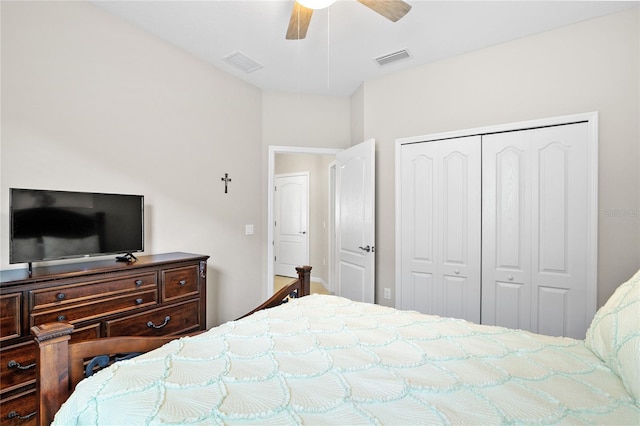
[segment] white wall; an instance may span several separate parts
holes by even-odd
[[[142,194],[146,197],[146,253],[185,251],[211,255],[208,265],[208,321],[211,325],[243,313],[255,303],[240,294],[260,292],[262,280],[261,270],[262,240],[260,225],[255,236],[244,236],[244,224],[261,224],[261,164],[261,91],[208,65],[88,3],[82,2],[1,2],[2,70],[0,252],[1,269],[23,265],[8,265],[8,187],[19,187]],[[220,179],[226,171],[232,179],[228,195]]]
[[[303,94],[294,94],[278,92],[263,92],[262,99],[262,125],[263,149],[265,157],[269,146],[319,147],[326,148],[345,148],[350,146],[351,118],[351,100],[347,97],[326,96]]]
[[[395,168],[394,149],[397,138],[592,111],[600,111],[599,152],[599,274],[598,303],[602,305],[619,284],[629,278],[640,266],[640,193],[640,123],[639,12],[637,8],[610,16],[592,20],[478,51],[367,82],[354,98],[357,103],[363,105],[364,138],[375,138],[377,142],[377,269],[377,300],[385,302],[381,296],[382,287],[393,287],[395,279],[394,202]],[[629,212],[617,216],[606,213],[613,211]]]
[[[364,85],[361,85],[354,93],[351,97],[351,140],[353,145],[365,141],[364,134],[364,114],[365,110],[364,103]]]

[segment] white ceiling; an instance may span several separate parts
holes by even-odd
[[[299,41],[285,40],[293,0],[259,0],[151,1],[91,1],[96,5],[113,14],[119,16],[223,70],[265,90],[349,96],[365,81],[390,73],[600,16],[637,6],[639,1],[443,1],[406,0],[413,8],[400,22],[392,23],[354,0],[340,0],[327,9],[315,11],[306,38]],[[246,74],[223,59],[238,50],[261,64],[263,68]],[[373,58],[406,48],[413,57],[381,67]]]

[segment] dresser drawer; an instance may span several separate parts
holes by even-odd
[[[0,390],[2,394],[30,383],[35,383],[35,369],[36,347],[33,341],[23,343],[6,348],[0,349],[0,382],[2,386]]]
[[[170,301],[175,299],[197,295],[199,291],[198,266],[192,266],[166,270],[162,270],[163,294],[163,301]]]
[[[187,302],[177,303],[169,306],[148,311],[118,319],[106,321],[106,337],[134,335],[137,336],[158,336],[176,334],[182,334],[199,329],[200,307],[199,300],[192,300]]]
[[[49,322],[62,321],[66,321],[73,324],[113,314],[125,312],[143,307],[151,306],[157,304],[157,289],[155,289],[126,294],[116,297],[94,301],[87,301],[86,303],[75,305],[62,306],[52,310],[41,312],[30,314],[30,325],[32,326]]]
[[[2,314],[0,320],[0,342],[12,338],[20,337],[21,332],[20,307],[22,299],[22,293],[12,293],[0,296],[0,311]]]
[[[88,340],[100,339],[101,335],[101,323],[97,321],[97,323],[86,326],[79,328],[74,328],[73,332],[70,339],[69,343],[76,343]]]
[[[37,423],[37,417],[36,413],[37,407],[36,390],[33,388],[25,392],[5,398],[0,400],[0,424],[4,426],[35,426]]]
[[[146,274],[130,275],[117,279],[75,284],[31,291],[30,296],[31,306],[33,310],[47,308],[53,306],[60,306],[64,304],[78,302],[89,299],[93,299],[105,296],[111,296],[119,293],[136,291],[148,289],[157,286],[157,274],[155,272]]]

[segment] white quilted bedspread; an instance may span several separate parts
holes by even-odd
[[[640,408],[615,374],[580,341],[539,335],[355,302],[334,296],[311,295],[234,322],[226,323],[198,336],[179,339],[135,359],[120,362],[81,383],[56,416],[56,425],[91,424],[118,425],[141,424],[328,424],[345,425],[368,424],[549,424],[553,423],[586,424],[640,424]]]

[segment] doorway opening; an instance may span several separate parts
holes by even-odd
[[[309,156],[312,161],[319,162],[322,156],[328,157],[325,162],[333,162],[337,153],[343,151],[342,149],[297,147],[270,146],[268,160],[268,177],[267,260],[267,294],[272,295],[274,291],[275,271],[275,244],[274,240],[275,200],[275,192],[276,174],[302,171],[280,168],[280,160],[288,156],[299,155]],[[329,201],[332,196],[329,192],[324,194],[317,194],[322,201],[321,207],[311,205],[309,227],[309,235],[312,239],[322,233],[322,239],[325,243],[311,243],[311,259],[309,263],[315,268],[312,272],[312,287],[315,281],[326,282],[331,287],[332,276],[330,255],[332,255],[335,242],[335,236],[331,231],[332,223],[327,219],[331,217],[329,210],[333,207],[333,203]],[[332,177],[320,177],[327,180],[323,183],[325,187],[330,187],[333,183]],[[314,273],[318,278],[314,280]],[[325,175],[330,172],[325,171]]]

